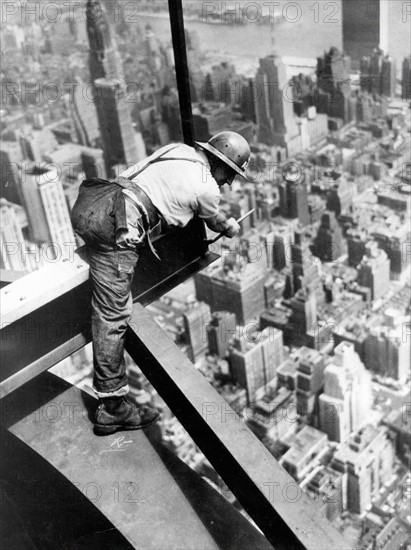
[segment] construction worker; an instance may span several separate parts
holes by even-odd
[[[237,133],[226,131],[213,136],[207,143],[198,142],[192,147],[182,144],[170,144],[160,149],[145,160],[122,173],[113,183],[97,178],[84,180],[72,212],[73,228],[87,245],[92,285],[92,330],[94,371],[93,388],[100,401],[95,418],[94,432],[100,436],[118,431],[144,428],[159,419],[158,411],[148,407],[139,408],[128,397],[129,390],[124,359],[124,339],[132,308],[131,283],[141,247],[148,244],[155,253],[150,240],[150,231],[160,223],[170,226],[184,226],[196,215],[203,219],[211,230],[233,237],[238,233],[240,228],[237,222],[219,212],[220,187],[226,183],[230,185],[237,175],[244,176],[250,156],[250,149],[246,140]]]

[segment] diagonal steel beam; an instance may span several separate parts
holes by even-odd
[[[126,349],[212,464],[245,509],[277,550],[349,550],[349,546],[340,533],[333,527],[299,486],[231,409],[224,400],[198,371],[174,343],[160,328],[148,312],[139,304],[135,304],[126,340]]]

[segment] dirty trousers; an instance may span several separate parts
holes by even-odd
[[[125,334],[131,314],[132,307],[131,284],[135,268],[138,258],[138,254],[132,250],[123,250],[103,251],[88,247],[90,270],[90,276],[92,284],[92,328],[94,372],[93,387],[99,397],[119,395],[124,395],[128,392],[126,370],[124,358],[124,346]]]

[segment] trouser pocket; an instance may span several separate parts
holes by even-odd
[[[129,276],[133,274],[136,265],[139,257],[137,253],[133,250],[117,250],[116,252],[117,270],[120,277],[125,273],[125,276]]]

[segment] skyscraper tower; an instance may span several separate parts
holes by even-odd
[[[126,93],[119,80],[102,78],[95,81],[95,85],[97,93],[96,103],[107,173],[110,174],[111,168],[117,164],[126,164],[130,165],[141,159],[138,149],[136,133],[133,128],[129,106],[126,100]]]
[[[265,329],[261,332],[257,331],[251,334],[247,334],[246,338],[242,335],[235,338],[234,347],[230,350],[229,361],[231,372],[234,380],[246,389],[249,404],[254,402],[256,398],[256,393],[261,390],[275,377],[277,368],[283,362],[283,342],[282,331],[270,327]]]
[[[336,219],[334,212],[327,211],[322,216],[321,223],[313,244],[313,253],[324,262],[333,262],[343,254],[343,247],[344,243],[343,238],[342,231]]]
[[[317,82],[320,89],[328,93],[333,94],[338,90],[340,90],[345,94],[349,93],[350,89],[350,58],[333,46],[323,57],[317,57]]]
[[[402,68],[402,99],[411,99],[411,55],[403,59]]]
[[[320,274],[319,271],[319,262],[313,255],[310,249],[310,245],[309,241],[304,235],[302,231],[295,231],[295,242],[290,246],[291,258],[292,286],[293,284],[294,293],[301,288],[307,288],[316,292],[318,301],[321,302],[322,287]]]
[[[270,55],[260,60],[260,65],[257,71],[255,82],[256,98],[255,96],[258,132],[258,140],[268,145],[273,145],[287,148],[287,153],[292,155],[293,143],[299,135],[297,124],[294,118],[293,105],[291,101],[285,96],[284,90],[288,82],[286,76],[286,69],[284,64],[278,56]]]
[[[385,96],[390,97],[395,95],[396,79],[396,66],[394,61],[390,56],[386,55],[383,60],[382,64],[381,75],[381,94]]]
[[[299,175],[289,170],[284,176],[284,181],[279,185],[280,201],[280,213],[283,217],[293,219],[298,218],[301,225],[308,225],[310,221],[308,206],[308,199],[307,188],[304,181],[299,181]]]
[[[92,82],[100,78],[117,79],[124,85],[124,77],[121,59],[114,39],[111,34],[109,23],[103,6],[96,0],[88,0],[86,8],[86,19],[87,33],[90,47],[89,58],[90,77]]]
[[[210,354],[213,354],[223,358],[228,350],[229,349],[230,339],[234,336],[236,328],[236,319],[235,314],[225,311],[218,311],[213,314],[210,322],[207,328],[207,340]]]
[[[84,84],[81,79],[77,78],[75,80],[77,85],[72,98],[68,101],[68,105],[75,128],[78,141],[80,144],[90,147],[94,147],[98,144],[100,133],[99,124],[95,105],[86,100],[84,96]]]
[[[112,167],[118,164],[129,164],[138,162],[146,152],[139,149],[137,135],[133,128],[130,109],[130,105],[126,100],[126,89],[121,59],[114,39],[111,35],[109,24],[104,9],[97,0],[88,0],[86,11],[87,19],[87,29],[90,47],[90,54],[89,59],[91,80],[94,84],[95,99],[107,174],[112,177]]]
[[[387,428],[378,428],[368,425],[350,435],[348,439],[339,447],[334,456],[331,463],[332,468],[340,472],[344,472],[344,492],[346,496],[346,507],[349,511],[362,515],[369,507],[373,499],[378,497],[380,489],[393,477],[395,451]],[[378,544],[377,548],[389,547],[390,542],[382,545]]]
[[[197,299],[208,303],[212,311],[228,311],[235,314],[238,324],[244,325],[253,319],[258,317],[265,307],[264,296],[264,283],[266,279],[266,272],[261,267],[260,263],[247,263],[243,261],[238,261],[232,266],[227,262],[222,266],[214,264],[196,275],[194,279]]]
[[[365,254],[362,260],[358,266],[358,275],[357,282],[361,285],[371,289],[371,297],[374,301],[385,294],[389,285],[390,277],[390,261],[385,251],[381,249],[376,241],[371,241],[365,245]]]
[[[381,0],[342,0],[342,20],[343,50],[353,60],[354,64],[358,64],[361,58],[372,53],[374,49],[380,46],[381,38],[381,32],[385,35],[384,28],[387,22],[382,20],[381,13]]]
[[[365,368],[358,355],[354,350],[354,343],[343,341],[335,348],[333,357],[330,364],[324,370],[324,392],[319,396],[320,422],[321,430],[325,432],[331,441],[344,442],[352,431],[357,430],[363,426],[368,420],[372,402],[371,375]]]
[[[61,182],[56,169],[47,170],[36,166],[32,169],[27,171],[22,177],[21,189],[29,221],[30,231],[32,240],[38,243],[44,243],[48,245],[45,254],[50,255],[50,259],[58,259],[69,255],[72,248],[76,243],[70,219],[68,207]]]
[[[366,56],[361,59],[360,68],[361,75],[360,80],[360,84],[362,89],[374,94],[378,94],[386,96],[392,96],[395,94],[396,76],[396,71],[395,62],[379,48],[376,48],[371,56]]]
[[[307,348],[303,348],[302,360],[297,367],[296,382],[296,395],[297,411],[301,416],[305,416],[310,423],[314,420],[313,416],[317,405],[319,394],[324,382],[325,356],[318,351]]]

